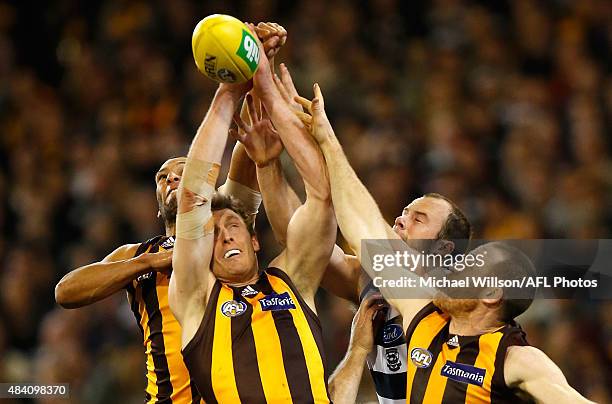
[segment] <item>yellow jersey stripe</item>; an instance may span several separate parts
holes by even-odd
[[[411,361],[411,351],[416,348],[428,349],[434,339],[442,329],[446,326],[447,322],[446,318],[441,315],[437,312],[433,312],[427,316],[419,323],[411,336],[407,336],[408,339],[409,337],[407,355],[408,353],[407,364],[407,399],[410,400],[414,378],[418,367]]]
[[[479,352],[474,365],[475,367],[485,369],[486,371],[484,381],[482,387],[470,384],[467,390],[467,397],[476,398],[483,403],[491,403],[492,378],[495,371],[495,359],[496,353],[504,333],[500,332],[485,334],[480,337],[479,344]]]

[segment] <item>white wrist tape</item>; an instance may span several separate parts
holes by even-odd
[[[240,200],[245,208],[245,212],[250,215],[256,215],[261,204],[262,200],[261,193],[250,188],[244,185],[232,180],[228,177],[224,185],[219,187],[218,192],[224,195],[230,195]]]
[[[181,184],[185,191],[192,194],[191,198],[193,201],[189,211],[177,214],[176,223],[176,234],[177,238],[188,239],[198,239],[214,231],[214,223],[211,208],[211,201],[214,191],[214,186],[219,173],[220,165],[195,159],[189,159],[185,165]]]
[[[177,214],[176,225],[176,237],[178,238],[192,240],[201,238],[214,231],[214,222],[209,202],[195,207],[191,211]]]
[[[196,159],[188,159],[185,165],[181,181],[184,188],[199,196],[205,197],[208,201],[214,192],[214,188],[220,169],[220,164],[208,162]]]

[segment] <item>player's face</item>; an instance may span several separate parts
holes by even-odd
[[[451,207],[449,203],[443,199],[428,197],[422,197],[416,199],[403,209],[401,216],[397,217],[394,224],[393,229],[404,241],[413,240],[428,240],[437,239],[438,235],[451,211]]]
[[[215,224],[214,245],[212,261],[212,270],[214,274],[219,280],[227,282],[240,283],[249,281],[257,274],[258,266],[255,252],[259,250],[259,245],[256,237],[250,234],[244,221],[237,213],[229,209],[218,210],[213,212],[213,216]]]
[[[186,160],[183,156],[177,158],[169,159],[161,166],[155,177],[156,187],[156,194],[158,202],[160,215],[166,220],[170,219],[174,221],[177,211],[177,190],[182,176],[183,170]]]

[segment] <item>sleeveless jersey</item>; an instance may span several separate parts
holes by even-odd
[[[200,395],[192,382],[180,352],[181,346],[181,327],[171,312],[168,303],[168,294],[169,276],[157,271],[153,271],[135,278],[126,288],[130,305],[144,338],[143,342],[146,356],[146,372],[147,384],[145,390],[145,403],[201,403]],[[158,236],[143,243],[138,247],[135,256],[139,255],[145,252],[154,252],[171,249],[174,244],[174,237]]]
[[[474,336],[449,335],[450,318],[431,303],[422,309],[412,321],[406,332],[408,344],[407,387],[406,402],[431,404],[448,403],[519,403],[524,402],[505,384],[503,371],[507,347],[514,345],[528,345],[523,331],[515,322],[507,324],[496,331]]]
[[[231,287],[217,280],[210,294],[201,324],[195,335],[183,350],[184,359],[206,403],[329,403],[320,320],[304,301],[287,275],[280,269],[270,268],[261,272],[257,283],[241,287]]]

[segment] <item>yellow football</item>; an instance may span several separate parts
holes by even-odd
[[[259,49],[253,35],[245,24],[239,20],[231,16],[219,14],[214,14],[203,19],[196,25],[192,37],[192,51],[197,68],[208,77],[218,82],[231,83],[241,83],[250,80],[258,67],[259,59]]]

